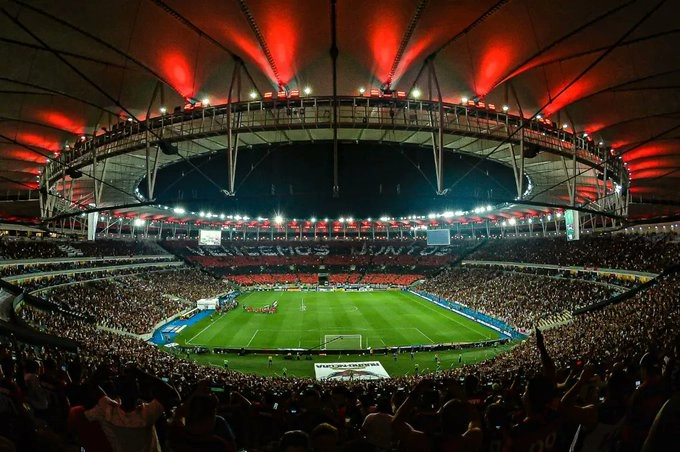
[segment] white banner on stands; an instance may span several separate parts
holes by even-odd
[[[216,309],[218,302],[218,298],[209,298],[207,299],[200,299],[197,301],[197,305],[196,307],[200,310]]]
[[[87,235],[88,241],[94,241],[96,236],[96,232],[98,219],[98,212],[91,212],[87,214]]]
[[[372,361],[370,362],[327,363],[314,363],[316,380],[368,380],[390,378],[390,377],[379,361]]]

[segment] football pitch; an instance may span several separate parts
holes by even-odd
[[[495,331],[407,292],[393,291],[353,292],[252,292],[238,297],[240,307],[224,314],[207,317],[182,331],[174,340],[180,345],[225,348],[265,349],[292,348],[321,350],[342,349],[378,349],[388,347],[425,345],[445,343],[473,342],[500,338],[499,334]],[[270,314],[245,311],[244,305],[255,309],[270,305],[276,301],[278,305],[277,313]]]

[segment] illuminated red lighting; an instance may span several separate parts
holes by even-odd
[[[17,135],[17,141],[20,143],[52,151],[56,151],[59,150],[59,145],[57,140],[55,138],[54,140],[44,135],[39,135],[31,133],[22,132]]]
[[[642,179],[653,179],[668,175],[668,168],[660,168],[656,169],[652,169],[639,171],[635,171],[635,180]],[[632,176],[631,179],[632,181]]]
[[[181,95],[185,97],[192,97],[194,88],[194,75],[187,57],[178,51],[170,51],[161,55],[160,66],[163,74],[173,88]]]
[[[30,163],[40,163],[40,164],[44,162],[44,157],[37,153],[33,152],[23,149],[9,149],[5,150],[2,150],[2,155],[3,159],[14,160],[19,160]]]
[[[402,19],[397,16],[399,12],[395,11],[391,8],[381,9],[380,20],[374,22],[370,28],[369,45],[372,57],[373,69],[373,73],[382,81],[388,76],[393,62],[398,50],[401,38],[399,31],[404,29],[400,23]]]
[[[594,81],[584,77],[572,85],[557,97],[551,100],[546,97],[541,101],[546,103],[550,102],[548,106],[544,109],[545,115],[551,115],[561,110],[586,96],[590,93],[597,89],[594,85]],[[564,85],[555,87],[550,90],[553,95],[562,91],[567,85],[565,82]],[[566,79],[569,80],[568,76]]]
[[[516,56],[517,52],[516,47],[509,42],[501,39],[496,39],[487,43],[483,49],[478,71],[471,86],[476,87],[477,93],[481,95],[486,95],[498,84],[503,76],[510,68]]]
[[[39,117],[44,121],[54,127],[68,131],[74,134],[83,134],[85,127],[83,123],[60,112],[52,111],[47,111],[39,113]]]

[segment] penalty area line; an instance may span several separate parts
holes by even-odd
[[[415,328],[416,332],[417,331],[424,337],[432,343],[434,343],[434,341],[430,338],[418,328]]]
[[[246,347],[249,347],[252,342],[257,334],[258,334],[259,330],[259,329],[255,331],[255,332],[248,343],[247,342]]]

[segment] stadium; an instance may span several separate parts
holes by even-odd
[[[414,1],[204,1],[59,2],[10,0],[0,3],[0,320],[0,448],[8,450],[199,451],[671,450],[677,429],[680,266],[679,128],[678,4],[666,1],[539,2],[528,0],[458,2]]]

